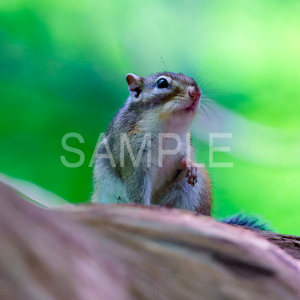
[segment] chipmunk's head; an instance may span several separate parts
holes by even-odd
[[[147,112],[147,115],[157,116],[159,121],[170,121],[179,118],[183,122],[189,123],[193,120],[199,109],[201,93],[200,89],[194,79],[191,78],[180,73],[162,72],[145,77],[141,77],[131,73],[126,75],[126,80],[128,84],[130,95],[128,102],[128,109],[134,109],[142,113]]]

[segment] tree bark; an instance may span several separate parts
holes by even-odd
[[[299,238],[267,232],[254,232],[217,222],[211,218],[190,212],[154,206],[147,207],[136,205],[96,205],[67,206],[56,210],[48,210],[35,206],[18,196],[10,187],[0,184],[0,299],[48,300],[53,299],[115,300],[132,299],[202,299],[206,300],[217,299],[279,299],[300,299],[300,262],[269,241],[276,242],[283,250],[287,245],[287,251],[299,258]],[[291,252],[291,245],[295,246]]]
[[[295,258],[300,260],[300,237],[292,235],[280,234],[274,232],[268,231],[254,230],[254,229],[243,226],[242,226],[244,229],[252,231],[258,234],[287,252],[289,254]],[[239,226],[234,226],[237,227]]]

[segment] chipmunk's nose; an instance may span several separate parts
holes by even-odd
[[[201,95],[201,89],[200,91],[199,87],[189,86],[188,89],[188,93],[190,97],[193,101],[198,101],[200,99]]]

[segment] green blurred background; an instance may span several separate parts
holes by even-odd
[[[124,1],[82,0],[0,0],[0,172],[32,182],[72,202],[86,201],[92,192],[91,169],[89,164],[100,132],[104,132],[113,115],[125,100],[128,93],[124,77],[127,72],[133,72],[142,76],[165,70],[161,57],[170,71],[183,73],[196,78],[205,95],[216,102],[210,105],[220,114],[223,123],[208,109],[210,123],[205,113],[201,112],[199,118],[203,128],[195,127],[194,143],[197,148],[198,161],[208,163],[208,132],[233,132],[233,137],[223,144],[231,147],[231,153],[215,153],[215,161],[234,163],[233,168],[208,168],[214,187],[214,216],[224,216],[241,211],[260,215],[267,220],[280,232],[300,235],[300,46],[300,0],[266,0],[154,1],[145,2],[133,0]],[[76,168],[68,168],[62,164],[60,156],[65,156],[68,162],[78,162],[78,154],[68,152],[62,148],[62,137],[69,132],[79,133],[84,138],[84,144],[75,138],[70,138],[67,143],[82,150],[85,155],[84,165]]]

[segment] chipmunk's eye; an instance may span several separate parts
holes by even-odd
[[[162,78],[158,80],[156,84],[157,87],[161,89],[162,88],[167,88],[169,85],[168,81],[164,78]]]

